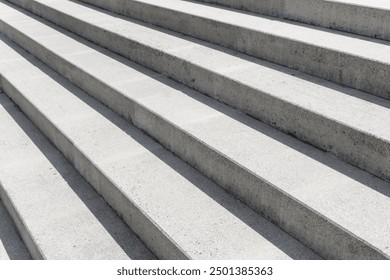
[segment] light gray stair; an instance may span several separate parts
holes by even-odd
[[[197,0],[197,2],[216,4],[223,6],[261,14],[283,18],[333,29],[340,30],[381,39],[390,40],[390,2],[386,0],[290,0]]]
[[[352,89],[347,88],[291,70],[258,60],[226,53],[212,45],[206,45],[170,34],[164,33],[89,9],[71,2],[55,0],[56,9],[61,11],[61,17],[49,6],[42,10],[47,12],[49,17],[69,19],[67,13],[78,16],[84,20],[105,24],[107,28],[116,29],[118,33],[109,33],[103,28],[96,27],[91,31],[82,23],[76,20],[68,21],[71,30],[103,44],[140,64],[144,65],[167,75],[230,105],[256,118],[323,150],[329,151],[346,161],[386,180],[390,181],[390,128],[388,124],[390,102]],[[64,36],[53,39],[57,33],[52,28],[13,9],[3,5],[4,12],[0,18],[0,27],[8,36],[49,65],[76,83],[87,92],[95,91],[96,83],[87,83],[88,78],[78,78],[84,74],[78,70],[84,67],[92,68],[101,75],[107,75],[104,68],[100,69],[94,58],[87,58],[88,48],[82,51],[84,66],[71,67],[74,57],[63,59],[63,48],[79,48],[80,44],[76,44]],[[145,42],[145,45],[129,45],[132,35]],[[108,90],[113,90],[109,82],[97,83]],[[113,67],[109,72],[121,73],[116,67],[108,63],[106,67]],[[99,81],[103,79],[94,75]],[[119,87],[113,87],[116,92]],[[53,33],[52,37],[46,35]],[[65,20],[60,23],[64,25]]]
[[[283,229],[326,258],[389,258],[390,206],[390,188],[389,184],[340,160],[235,111],[230,108],[102,49],[87,43],[80,38],[64,35],[64,31],[51,28],[2,5],[9,17],[2,25],[4,32],[61,74],[96,98],[110,107],[142,129],[224,188],[267,217]],[[61,132],[77,144],[77,153],[69,147],[60,149],[78,166],[78,170],[86,177],[95,172],[93,185],[98,184],[97,176],[109,177],[112,181],[104,181],[108,186],[116,182],[134,182],[126,174],[139,174],[140,170],[148,170],[141,165],[135,172],[123,160],[117,169],[110,160],[110,174],[102,174],[94,169],[105,170],[106,158],[123,149],[115,143],[123,138],[107,128],[105,138],[93,138],[97,146],[91,149],[90,142],[81,137],[88,130],[80,123],[80,128]],[[41,102],[32,100],[24,91],[12,91],[22,100],[26,99],[41,111],[49,110]],[[103,196],[122,214],[111,193],[107,191]],[[46,115],[53,125],[56,118],[59,123],[62,118],[53,113],[53,117]],[[154,177],[163,173],[162,179],[171,176],[165,170],[149,176]],[[19,23],[27,28],[22,31],[15,27]],[[78,112],[86,112],[84,106],[74,110]],[[106,123],[100,116],[99,126]],[[101,192],[105,191],[101,185],[96,188]],[[123,150],[130,145],[126,139]],[[160,209],[157,202],[149,204]],[[91,166],[95,159],[101,163]],[[200,208],[208,208],[208,213],[213,213],[209,206]],[[116,170],[124,170],[119,176]],[[43,122],[43,116],[36,123]],[[142,154],[143,162],[148,160]],[[94,108],[100,106],[92,102]],[[99,135],[100,129],[93,132]],[[26,108],[33,107],[26,103]]]
[[[32,58],[27,62],[25,55],[18,47],[4,47],[0,53],[2,80],[4,91],[71,162],[76,168],[117,212],[143,241],[159,258],[172,259],[314,259],[321,258],[293,238],[243,204],[236,200],[216,185],[135,128],[119,116],[72,85],[57,74]],[[103,250],[103,246],[97,244],[93,247]],[[73,232],[76,225],[67,227]],[[70,179],[74,180],[74,175],[70,174]],[[125,244],[132,245],[129,239]]]
[[[16,228],[11,218],[3,205],[3,204],[0,200],[0,261],[7,260],[27,260],[32,259]],[[5,95],[0,92],[0,96]],[[1,180],[0,183],[1,186]]]
[[[0,133],[1,137],[0,154],[0,196],[17,227],[32,257],[36,259],[149,259],[155,258],[115,213],[67,161],[32,124],[2,92],[0,98]],[[5,57],[9,52],[4,41],[0,40],[1,66],[1,77],[4,72],[4,67],[20,64],[21,59],[9,55],[7,59],[15,59],[11,64],[4,63]],[[20,80],[23,75],[34,74],[25,69],[13,69],[13,78]],[[6,250],[19,250],[20,245],[14,240],[15,244],[4,243]],[[7,233],[3,227],[6,220],[0,219],[0,240]],[[24,253],[21,257],[26,258]]]
[[[282,65],[325,79],[390,99],[390,82],[388,76],[390,69],[390,48],[388,42],[317,28],[311,26],[282,21],[273,18],[263,17],[182,0],[132,0],[128,1],[118,0],[105,1],[93,0],[83,0],[78,2],[87,2],[134,18],[211,42]],[[58,17],[53,12],[49,12],[47,8],[52,7],[60,12],[68,9],[67,13],[80,20],[85,24],[106,29],[109,32],[115,33],[114,37],[123,36],[133,41],[144,43],[139,37],[144,35],[133,36],[113,26],[118,24],[119,19],[111,21],[111,26],[107,26],[108,18],[103,22],[90,17],[81,17],[81,8],[75,8],[73,12],[70,5],[60,3],[68,1],[64,0],[51,1],[45,0],[37,0],[32,3],[32,7],[40,5],[40,14],[53,22],[80,34],[86,30],[81,24],[73,25],[69,20],[62,16]],[[88,39],[109,48],[101,35],[85,33]],[[11,0],[17,4],[21,0]],[[83,13],[88,13],[87,8]]]

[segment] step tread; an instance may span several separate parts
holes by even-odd
[[[221,22],[255,31],[289,39],[293,41],[297,41],[323,48],[331,49],[340,52],[388,64],[390,63],[390,45],[388,42],[350,34],[327,29],[300,24],[270,17],[250,14],[232,10],[225,9],[217,6],[211,6],[193,2],[177,0],[157,1],[159,0],[137,0],[137,2],[143,2],[168,9],[174,10],[179,12],[217,22]],[[101,13],[100,16],[94,16],[93,8],[74,3],[64,0],[33,0],[73,15],[77,15],[76,10],[85,15],[84,20],[116,32],[120,32],[124,35],[142,40],[143,34],[133,34],[131,29],[133,24],[121,18],[113,17],[107,14]],[[125,25],[127,29],[122,28]]]
[[[320,26],[327,28],[340,30],[371,37],[389,40],[390,31],[386,24],[390,16],[390,3],[386,0],[376,0],[372,1],[364,0],[333,0],[329,1],[317,0],[291,0],[287,1],[281,0],[267,0],[263,1],[249,0],[194,0],[197,2],[218,5],[225,7],[247,11],[254,13],[268,15]],[[90,2],[95,0],[81,0],[85,2]]]
[[[390,10],[390,2],[386,0],[342,0],[330,0],[334,2],[349,4],[352,5],[357,5],[370,8],[375,8],[379,9]]]
[[[326,2],[338,4],[339,3],[348,5],[352,7],[362,7],[372,9],[377,9],[381,10],[386,11],[390,10],[390,3],[386,0],[319,0],[289,0],[285,9],[296,6],[299,2],[307,4],[318,2]],[[218,0],[193,0],[193,2],[207,3],[228,6],[235,4],[233,7],[252,11],[252,12],[256,12],[256,9],[254,7],[259,3],[255,0]],[[277,1],[273,0],[267,0],[265,5],[259,5],[259,7],[266,7],[270,10],[277,11],[283,7],[284,1],[282,0]],[[149,0],[135,0],[138,1],[149,1]],[[248,7],[252,7],[254,9],[248,9]],[[151,2],[155,0],[150,0]]]
[[[4,76],[70,140],[76,148],[80,150],[100,170],[131,200],[158,225],[160,229],[192,258],[284,259],[299,258],[319,258],[297,241],[241,203],[234,199],[224,191],[107,108],[73,86],[46,67],[38,63],[31,64],[14,51],[8,50],[0,53],[1,69]],[[22,81],[17,77],[29,77]]]
[[[1,201],[0,202],[0,260],[27,260],[32,259],[16,228],[12,220]],[[0,99],[3,94],[0,91]]]
[[[120,92],[138,102],[206,144],[255,174],[264,179],[341,226],[350,232],[372,244],[389,256],[390,208],[390,185],[329,155],[285,135],[208,98],[133,64],[126,63],[135,69],[130,69],[123,60],[119,62],[105,54],[76,42],[70,43],[71,39],[66,39],[59,34],[63,39],[55,38],[59,45],[67,45],[69,52],[60,52],[69,60],[80,68],[115,88]],[[105,65],[104,71],[95,65]],[[280,170],[286,170],[281,175]],[[121,72],[125,76],[118,76]],[[94,62],[91,66],[88,62]],[[113,76],[117,77],[112,81]]]
[[[390,116],[390,101],[370,95],[360,91],[345,87],[270,63],[240,55],[232,55],[206,45],[204,46],[191,41],[134,24],[139,30],[128,29],[128,33],[144,35],[150,41],[150,45],[162,51],[167,51],[175,56],[189,61],[241,83],[305,109],[363,132],[390,143],[390,128],[386,123]],[[78,42],[67,37],[40,22],[21,14],[15,10],[13,14],[10,10],[9,15],[0,16],[3,20],[17,28],[30,37],[65,57],[70,61],[77,59],[82,61],[84,67],[94,68],[103,62],[108,63],[108,67],[113,64],[109,57],[100,56],[99,62],[96,62],[95,53]],[[125,79],[128,70],[119,70],[117,64],[110,67],[115,70],[108,71],[100,70],[102,75],[107,75],[116,81]],[[79,14],[83,19],[87,18],[80,10]],[[5,10],[9,11],[10,7],[4,6]],[[133,26],[132,22],[127,22],[129,26]],[[150,32],[150,36],[145,35]],[[253,77],[263,77],[258,79]]]
[[[170,8],[180,11],[185,11],[190,14],[194,12],[194,10],[187,10],[184,8],[193,7],[198,7],[198,4],[202,2],[203,0],[184,1],[180,0],[167,0],[163,1],[153,0],[129,0],[135,2],[146,3],[152,5],[163,7]],[[368,0],[370,1],[364,0],[332,0],[329,2],[341,3],[348,4],[352,6],[360,6],[370,8],[381,9],[386,10],[390,10],[390,5],[389,1],[385,0]],[[198,8],[200,9],[204,9],[205,15],[209,16],[213,14],[208,12],[213,10],[209,8],[220,8],[213,6],[207,6],[204,8]],[[275,1],[277,4],[281,3]],[[292,0],[293,4],[294,0]],[[92,0],[85,0],[88,1]],[[224,10],[228,11],[227,9]],[[82,0],[80,1],[86,1]],[[303,1],[299,0],[297,1]],[[302,0],[307,1],[308,0]]]
[[[389,65],[388,60],[382,59],[382,55],[388,55],[390,46],[387,42],[311,26],[263,16],[258,16],[236,11],[192,2],[188,3],[184,1],[177,5],[189,5],[179,11],[174,5],[151,5],[144,2],[115,0],[106,2],[102,2],[94,0],[82,0],[90,4],[89,8],[108,14],[95,6],[145,22],[178,32],[233,49],[237,51],[292,68],[322,78],[344,85],[368,92],[374,95],[389,99],[388,84],[386,75]],[[40,7],[38,14],[90,40],[125,56],[134,59],[134,50],[121,49],[116,45],[110,45],[105,36],[105,31],[109,36],[118,37],[112,41],[125,41],[130,39],[122,35],[114,27],[110,31],[97,29],[92,20],[84,23],[83,29],[73,24],[70,16],[57,17],[61,9],[56,10],[51,6],[38,1],[33,1],[33,6]],[[237,19],[235,23],[227,23],[222,16],[225,12],[234,14],[225,16],[231,21],[236,18],[235,13],[241,14],[242,19]],[[321,3],[330,3],[326,1],[316,1],[312,9],[322,10]],[[258,21],[262,18],[270,23],[252,22],[244,19],[252,17]],[[142,60],[155,67],[163,67],[158,65],[159,58],[154,64],[142,57]],[[389,33],[385,26],[379,22],[377,29],[379,33],[383,29]],[[303,2],[297,3],[303,7],[294,9],[299,13],[306,8]],[[326,7],[342,14],[335,18],[344,18],[340,9]],[[167,69],[163,70],[174,77],[179,75],[173,70],[173,74]],[[217,9],[212,13],[208,15],[207,9]],[[280,4],[284,7],[284,1],[274,1]],[[95,31],[89,32],[84,32],[86,28]],[[135,44],[136,40],[133,36],[131,43]],[[368,32],[363,25],[359,28]],[[378,36],[372,29],[372,36]],[[379,18],[381,15],[374,15],[373,18]],[[287,1],[285,5],[289,6],[291,1]],[[310,15],[316,19],[321,16]],[[199,12],[195,6],[201,7]],[[327,19],[334,23],[335,19]]]
[[[0,94],[0,133],[1,137],[0,154],[0,179],[2,183],[2,187],[25,226],[22,232],[28,232],[40,253],[42,258],[49,259],[153,259],[154,257],[116,214],[74,169],[67,161],[31,123],[4,94]],[[0,40],[0,51],[3,55],[9,52]]]

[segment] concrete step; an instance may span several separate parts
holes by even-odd
[[[118,0],[105,1],[93,0],[82,0],[86,2],[150,23],[214,43],[272,62],[292,68],[324,79],[390,99],[390,80],[388,76],[390,69],[390,46],[388,42],[328,30],[267,17],[263,17],[187,1],[175,0],[132,0],[128,1]],[[35,0],[31,5],[37,11],[44,17],[72,31],[85,36],[90,40],[109,48],[103,35],[84,32],[88,29],[104,28],[108,33],[114,32],[114,37],[124,37],[134,42],[143,44],[152,42],[147,35],[142,33],[130,35],[132,31],[130,25],[135,23],[126,23],[124,19],[114,19],[108,14],[95,17],[90,10],[91,6],[81,7],[75,3],[63,3],[67,0]],[[65,11],[69,15],[73,15],[71,20],[57,14]],[[78,19],[84,23],[74,24],[73,19]],[[48,7],[54,8],[58,12],[48,11]],[[19,0],[14,0],[10,2],[19,3],[24,2]],[[86,27],[82,25],[92,25]]]
[[[67,161],[32,124],[8,98],[2,93],[0,97],[0,133],[1,137],[0,154],[0,178],[1,184],[0,195],[13,219],[33,259],[106,259],[151,259],[155,258],[127,226]],[[9,55],[8,60],[17,59],[11,63],[7,63],[5,56],[9,53],[8,46],[0,39],[1,67],[1,76],[5,67],[19,64],[20,59]],[[11,257],[18,257],[13,250],[20,251],[20,245],[16,241],[12,244],[4,243]],[[13,71],[14,76],[28,74],[28,70],[15,69],[7,71]],[[0,220],[0,240],[7,237],[2,225],[7,221]],[[25,253],[19,257],[25,258]]]
[[[0,261],[5,260],[27,260],[32,259],[16,228],[11,218],[5,208],[2,202],[0,200]],[[0,98],[4,94],[0,92]],[[0,183],[0,195],[2,188]]]
[[[80,38],[65,36],[62,32],[28,19],[23,14],[11,12],[4,7],[4,11],[16,21],[8,20],[8,26],[23,22],[32,31],[27,35],[17,29],[10,29],[6,32],[21,43],[26,48],[70,80],[138,126],[217,183],[259,212],[264,213],[269,219],[326,258],[389,258],[390,206],[390,188],[389,184],[331,156],[248,117],[226,106],[100,48],[87,43]],[[80,166],[89,161],[104,161],[94,165],[103,171],[108,164],[113,175],[105,174],[113,181],[132,182],[135,178],[126,178],[126,174],[140,174],[123,161],[119,168],[103,160],[116,150],[123,157],[123,151],[135,144],[118,145],[121,136],[109,128],[105,129],[109,139],[93,137],[93,144],[79,136],[92,129],[82,127],[68,131],[62,130],[76,145],[85,155],[77,159]],[[89,164],[87,168],[78,168],[87,177],[90,169],[95,170]],[[153,173],[151,178],[164,173],[164,177],[171,177],[168,171]],[[85,108],[75,108],[82,105],[71,105],[75,112],[84,112]],[[122,170],[123,178],[115,174],[115,170]],[[209,205],[202,208],[211,213]],[[141,165],[137,170],[149,170]],[[106,125],[103,118],[97,123]],[[93,103],[94,109],[101,105]],[[165,191],[173,195],[176,191]],[[62,115],[50,119],[58,118],[59,123]],[[58,113],[59,109],[51,108]]]
[[[334,0],[330,1],[322,0],[264,0],[260,1],[256,0],[196,0],[196,2],[200,2],[219,5],[227,7],[256,13],[266,15],[283,18],[300,22],[353,33],[381,39],[390,40],[390,2],[386,0]]]
[[[0,52],[1,72],[4,91],[71,162],[76,168],[117,212],[143,241],[159,258],[174,259],[319,259],[317,255],[280,229],[231,196],[226,192],[106,107],[98,102],[34,59],[25,60],[26,53],[16,47],[10,47]],[[74,225],[67,227],[71,232],[75,229]]]
[[[390,102],[365,93],[347,88],[291,70],[258,60],[226,53],[210,45],[204,45],[160,32],[160,36],[152,36],[157,31],[139,26],[139,30],[129,30],[129,35],[151,33],[149,46],[128,46],[126,38],[114,45],[115,40],[107,35],[100,38],[109,38],[105,44],[137,62],[164,73],[171,72],[169,76],[226,103],[239,110],[323,150],[331,152],[340,158],[383,179],[390,181],[390,129],[388,125]],[[116,103],[115,99],[107,98],[106,91],[111,92],[115,95],[120,95],[129,90],[123,82],[129,71],[127,65],[138,68],[142,72],[152,73],[108,52],[104,52],[101,48],[96,51],[96,46],[86,46],[86,42],[69,34],[65,35],[53,26],[22,13],[0,1],[3,12],[0,16],[0,28],[9,37],[86,91],[96,96],[123,115],[129,114],[121,108],[122,102]],[[104,15],[93,10],[88,10],[92,15],[105,21]],[[188,92],[187,88],[174,83],[174,87]],[[144,85],[157,84],[151,78]],[[97,29],[85,33],[92,34],[104,29]],[[82,16],[83,9],[79,10],[80,17],[88,18],[87,14]],[[145,125],[133,120],[143,130]],[[173,83],[163,78],[162,83]],[[151,51],[150,45],[155,46],[155,51]],[[170,145],[169,140],[161,142]],[[79,55],[75,55],[74,50],[78,50]],[[147,74],[159,78],[155,74]],[[100,66],[105,65],[104,70]]]

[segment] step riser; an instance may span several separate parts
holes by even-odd
[[[11,84],[4,80],[3,82],[4,88],[4,92],[10,97],[53,144],[58,148],[80,173],[96,190],[129,226],[144,242],[155,255],[162,259],[189,259],[173,241],[168,238],[137,206],[116,187],[114,183],[85,156],[82,152],[77,149],[68,138],[43,115],[15,88]]]
[[[264,215],[304,244],[326,258],[331,259],[385,259],[385,257],[374,249],[344,231],[313,210],[309,209],[275,187],[268,184],[256,176],[238,166],[211,149],[190,138],[186,139],[183,137],[179,144],[174,141],[169,144],[183,147],[183,151],[199,151],[195,154],[189,154],[188,157],[195,157],[195,161],[208,162],[208,167],[194,165],[198,169],[253,208]],[[140,236],[152,251],[161,258],[168,259],[186,259],[187,257],[171,244],[169,240],[164,240],[165,236],[160,236],[160,232],[150,223],[146,223],[141,211],[129,202],[117,189],[102,172],[98,169],[82,154],[31,104],[11,85],[7,83],[5,91],[35,124],[72,163],[75,167],[118,213],[139,237]],[[149,122],[158,126],[150,128],[163,131],[168,135],[171,133],[172,140],[181,138],[173,136],[179,132],[166,126],[160,127],[157,120]],[[146,118],[147,114],[143,115],[139,114],[141,118]],[[164,252],[158,251],[163,248]]]
[[[136,204],[173,240],[192,258],[215,258],[292,259],[318,259],[318,257],[298,242],[233,198],[217,186],[139,131],[108,109],[70,84],[17,47],[7,50],[3,43],[5,53],[2,57],[7,66],[2,68],[4,75],[15,88],[56,127],[98,168],[104,172],[127,196],[133,198]],[[28,77],[25,82],[20,80],[20,68]],[[19,54],[32,61],[25,61]],[[40,136],[41,142],[48,142]],[[19,138],[11,135],[9,139]],[[13,59],[8,61],[8,56]]]
[[[68,25],[71,17],[63,16],[60,25],[74,32],[114,51],[136,62],[161,73],[169,73],[170,77],[231,106],[238,109],[247,114],[317,147],[325,151],[329,151],[344,160],[385,180],[390,181],[390,143],[376,137],[322,116],[314,112],[306,110],[243,84],[188,62],[183,61],[167,54],[163,55],[156,50],[138,44],[120,36],[88,25],[82,30],[75,29]],[[13,31],[9,31],[10,27],[2,21],[1,25],[4,33],[26,49],[30,44],[24,41],[27,39]],[[61,61],[53,62],[57,60],[52,54],[43,54],[38,46],[34,46],[34,54],[43,60],[45,56],[49,55],[53,61],[50,66],[58,71],[66,65]],[[60,18],[60,13],[36,4],[46,11],[42,15],[51,19]],[[107,97],[102,101],[107,102]]]
[[[32,258],[38,260],[44,260],[45,258],[44,256],[37,246],[23,221],[22,217],[19,214],[17,210],[10,199],[8,194],[2,184],[0,179],[0,197],[3,204],[13,221],[18,231]],[[0,93],[4,92],[3,85],[3,78],[0,73]]]
[[[36,259],[64,260],[69,259],[108,259],[126,260],[131,259],[154,259],[154,257],[124,223],[102,199],[97,193],[78,173],[73,167],[48,140],[5,94],[0,94],[0,133],[2,139],[0,147],[0,174],[1,186],[6,197],[15,221],[21,226],[23,233],[28,235],[28,241],[34,250],[33,254]],[[26,89],[25,83],[47,89],[35,91],[40,95],[50,92],[49,96],[55,96],[55,91],[44,86],[52,82],[48,76],[46,80],[43,72],[36,71],[43,66],[11,42],[0,36],[0,71],[5,79],[6,84],[12,83],[14,87],[27,94],[31,93],[31,87]],[[12,253],[17,242],[12,242],[16,244],[6,244],[6,248],[11,247],[8,251]],[[31,58],[35,63],[36,68],[28,62]],[[20,56],[16,51],[22,52],[25,56]],[[14,252],[10,257],[17,257]],[[0,243],[0,259],[2,247]],[[0,225],[5,225],[1,220]],[[2,211],[0,206],[0,217]]]
[[[45,258],[42,252],[41,252],[28,229],[24,223],[22,218],[13,204],[10,199],[6,191],[0,181],[0,194],[1,200],[3,204],[10,216],[15,225],[16,229],[18,230],[19,234],[32,258],[36,260],[44,260]],[[1,75],[0,80],[2,80]]]
[[[42,60],[72,82],[120,114],[163,144],[169,149],[240,199],[261,213],[265,213],[272,221],[294,236],[306,245],[327,258],[384,258],[374,250],[358,240],[310,209],[300,204],[286,194],[266,182],[198,140],[137,103],[126,98],[112,88],[57,56],[33,43],[29,44],[26,39],[23,44],[25,48]],[[77,168],[89,181],[99,189],[111,184],[99,173],[94,175],[88,175],[85,170],[94,170],[93,166],[88,166],[88,161],[81,156],[76,160],[70,148],[61,148],[72,162],[82,162]],[[51,133],[49,138],[56,144],[55,135]],[[116,202],[107,200],[117,210]],[[316,232],[308,231],[307,228],[315,228]],[[359,248],[357,253],[349,248]],[[108,190],[102,197],[110,195]],[[119,213],[125,213],[123,209]],[[60,148],[59,142],[56,146]],[[137,229],[132,229],[137,233]]]
[[[170,10],[164,9],[150,5],[144,5],[131,1],[118,0],[106,1],[104,6],[98,1],[92,0],[84,1],[133,18],[150,23],[214,43],[275,63],[289,67],[334,82],[371,93],[384,98],[390,99],[390,82],[386,75],[390,70],[390,66],[379,62],[373,61],[348,54],[344,54],[318,46],[314,46],[269,34],[263,33],[217,21],[205,19]],[[111,47],[98,39],[90,37],[87,38],[109,48]],[[61,23],[63,27],[69,28],[68,23]]]
[[[287,1],[279,0],[276,1],[272,0],[261,1],[253,0],[195,0],[201,2],[220,5],[231,8],[240,9],[246,11],[298,21],[300,22],[348,32],[380,39],[390,40],[390,29],[388,23],[390,20],[390,11],[355,5],[351,5],[347,3],[340,3],[333,1],[299,0],[291,0]]]
[[[260,1],[256,0],[194,0],[197,2],[201,2],[215,5],[219,5],[225,7],[248,11],[260,14],[270,15],[271,16],[278,17],[281,13],[285,4],[286,0],[264,0]],[[292,2],[294,0],[288,0]]]

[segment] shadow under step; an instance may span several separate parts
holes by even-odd
[[[104,54],[77,42],[70,43],[58,34],[54,42],[64,47],[59,55],[49,52],[52,63],[52,67],[147,132],[175,153],[242,200],[258,211],[266,215],[285,230],[327,258],[388,258],[388,224],[383,225],[383,221],[390,221],[388,216],[390,211],[378,211],[379,208],[388,210],[390,189],[388,184],[331,156],[240,114],[223,105],[142,68],[121,60],[110,59],[112,55],[99,49]],[[47,49],[35,44],[36,53],[42,60]],[[34,31],[47,33],[47,29],[38,29]],[[24,37],[24,45],[29,45],[28,40]],[[384,230],[372,230],[380,228]]]
[[[34,259],[57,259],[84,260],[101,259],[105,260],[114,259],[122,260],[129,259],[151,259],[155,258],[115,213],[104,201],[37,129],[4,94],[0,92],[0,133],[1,137],[0,154],[0,196],[12,217],[25,244]],[[0,239],[6,248],[10,258],[27,258],[26,253],[20,249],[21,245],[14,230],[7,232],[3,226],[8,220],[3,219],[4,211],[0,207]],[[7,53],[5,43],[0,40],[0,53]],[[14,71],[21,75],[28,74],[22,68]],[[0,79],[4,69],[3,58],[2,56]],[[14,234],[12,244],[8,234]],[[0,256],[2,251],[0,245]]]
[[[106,37],[123,37],[140,44],[151,43],[146,34],[141,33],[135,34],[131,30],[137,22],[127,22],[128,30],[122,27],[126,22],[126,18],[118,19],[93,6],[100,7],[147,23],[152,24],[178,32],[216,44],[315,76],[376,95],[390,100],[390,82],[388,75],[390,68],[390,43],[388,42],[331,30],[281,20],[273,18],[257,16],[240,12],[187,1],[175,0],[162,1],[158,0],[114,0],[108,1],[82,0],[93,5],[85,5],[74,1],[58,0],[52,1],[34,0],[31,5],[35,13],[92,41],[108,48],[113,47],[107,44],[107,39],[96,31],[91,33],[86,30],[99,28],[114,34]],[[23,2],[19,0],[11,0],[17,4]],[[172,54],[172,50],[162,50],[167,52]],[[157,38],[159,32],[155,31]]]
[[[118,41],[102,34],[101,38],[107,38],[106,44],[113,49],[133,52],[124,55],[155,70],[165,73],[173,71],[176,79],[258,119],[319,148],[331,152],[343,160],[384,179],[390,182],[390,129],[387,121],[390,117],[390,105],[389,101],[358,91],[347,88],[274,65],[256,60],[252,61],[232,55],[180,38],[166,35],[154,36],[152,44],[176,53],[174,57],[161,51],[151,52],[149,47],[126,45],[126,38]],[[111,85],[110,79],[117,80],[126,75],[121,73],[120,63],[108,63],[106,72],[99,70],[102,61],[108,61],[103,55],[97,56],[90,48],[84,47],[77,42],[80,38],[69,39],[69,34],[61,35],[62,30],[57,30],[6,5],[2,5],[4,12],[0,18],[0,27],[6,35],[66,77],[70,77],[74,82],[85,82],[78,77],[81,68],[96,76],[104,83],[103,88]],[[138,26],[134,33],[146,34],[154,30]],[[84,62],[81,67],[78,61],[76,69],[72,69],[76,60]],[[75,57],[73,47],[77,49],[81,56]],[[84,31],[91,34],[105,30],[97,28],[94,32]],[[78,86],[88,91],[79,83]],[[97,11],[91,10],[94,16]],[[84,85],[91,87],[95,85]]]
[[[0,202],[0,261],[5,260],[27,260],[32,259],[16,228],[9,214],[1,201]],[[3,197],[2,193],[1,180],[0,183],[0,198]],[[4,94],[0,92],[0,98]]]
[[[300,22],[353,33],[380,39],[390,40],[390,5],[388,1],[378,0],[350,0],[346,1],[340,0],[333,1],[315,0],[252,0],[194,0],[197,2],[209,3],[256,13],[283,18]]]
[[[159,258],[168,259],[319,259],[317,255],[280,229],[231,196],[198,172],[166,150],[112,111],[72,85],[57,74],[31,57],[28,62],[22,55],[23,51],[14,46],[0,52],[1,69],[4,90],[36,125],[73,164],[76,168],[117,212],[143,241]]]

